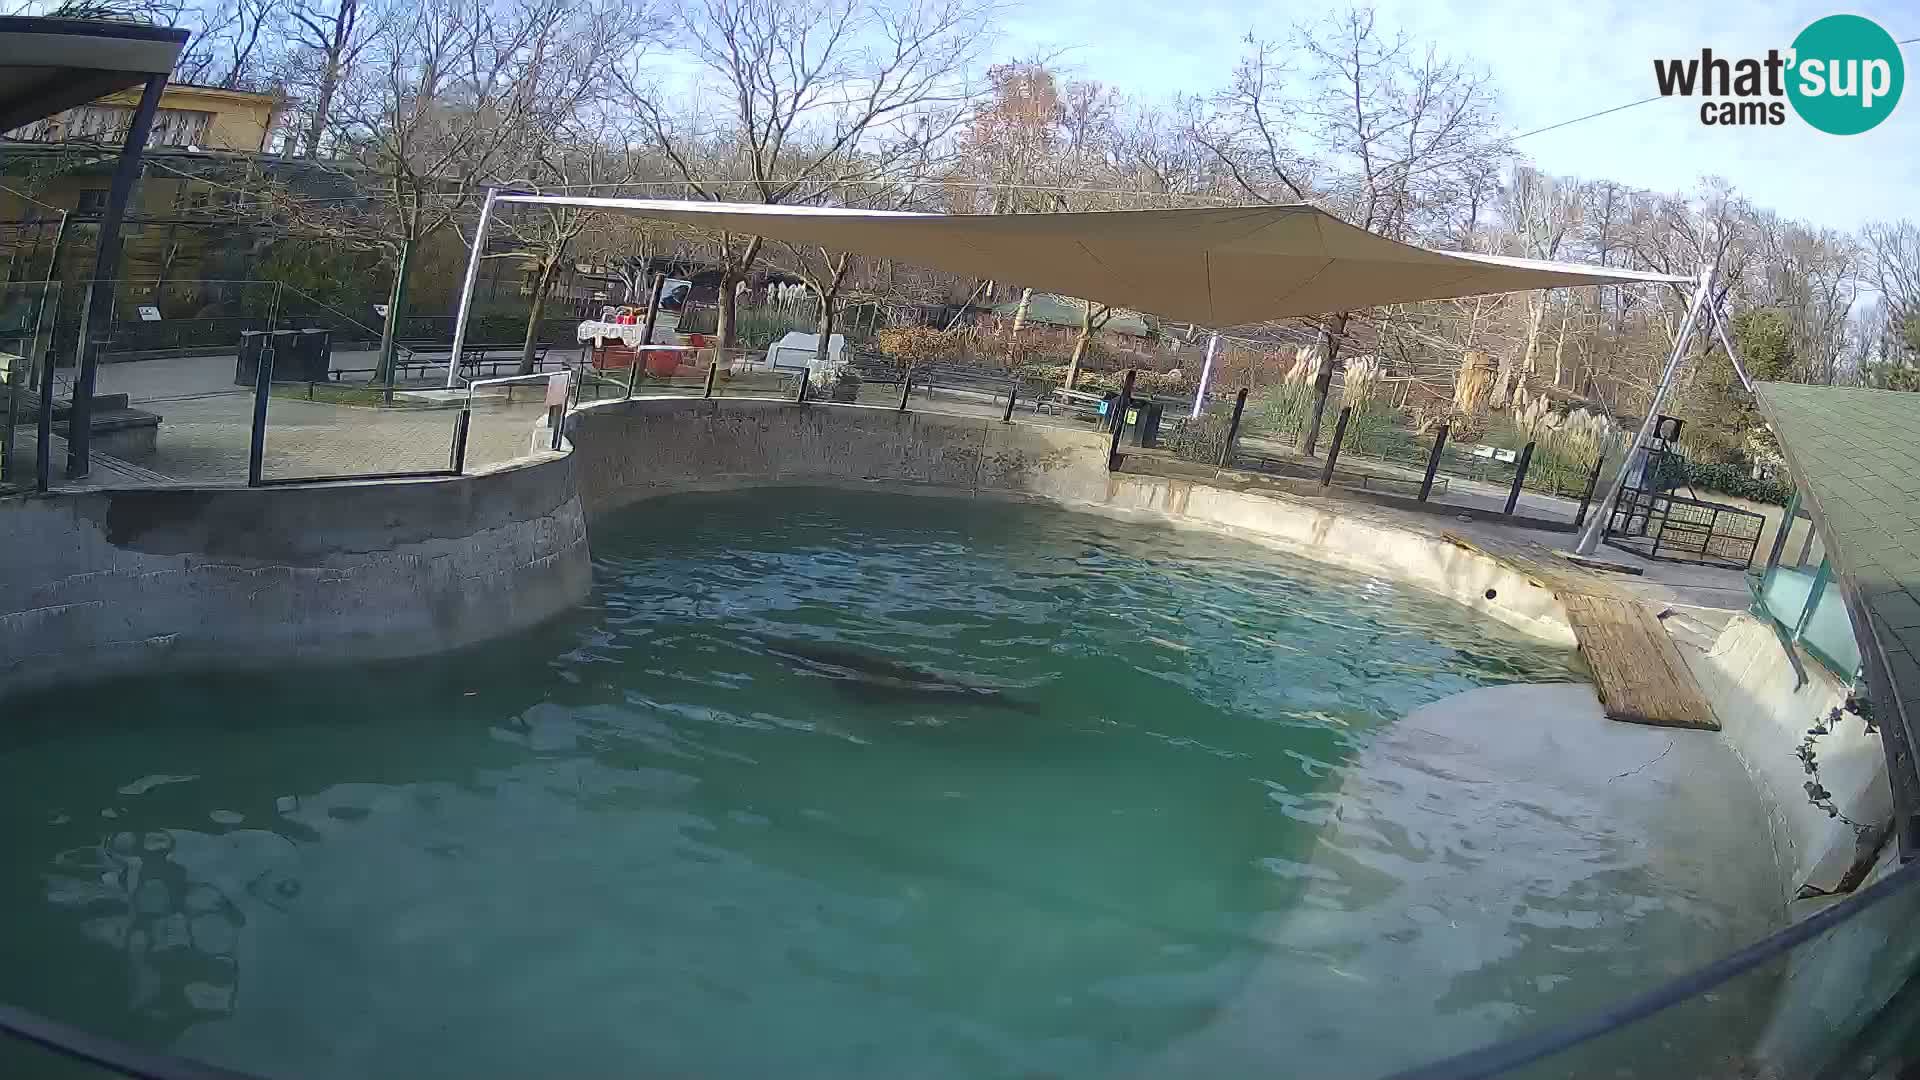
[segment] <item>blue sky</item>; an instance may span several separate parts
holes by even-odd
[[[1734,58],[1787,48],[1800,30],[1819,17],[1845,10],[1872,18],[1898,39],[1920,36],[1920,2],[1861,4],[1843,8],[1803,3],[1691,3],[1687,0],[1569,3],[1552,0],[1378,0],[1381,26],[1398,26],[1456,56],[1471,56],[1494,77],[1511,131],[1529,130],[1655,94],[1652,59],[1697,54],[1703,45]],[[1657,191],[1689,191],[1702,176],[1722,176],[1760,206],[1822,225],[1850,230],[1869,220],[1920,217],[1920,90],[1909,85],[1893,115],[1870,132],[1852,137],[1825,136],[1790,115],[1785,127],[1714,128],[1699,124],[1697,99],[1668,99],[1522,140],[1515,145],[1547,172],[1589,179],[1605,178]],[[1066,49],[1061,63],[1075,75],[1111,84],[1134,96],[1157,98],[1211,90],[1224,82],[1250,29],[1265,37],[1283,38],[1295,20],[1314,18],[1325,7],[1249,7],[1220,0],[1025,0],[1002,20],[999,56],[1019,56]],[[1920,77],[1920,44],[1905,46],[1910,77]]]

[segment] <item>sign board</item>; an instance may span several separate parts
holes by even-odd
[[[1513,463],[1517,461],[1517,452],[1512,449],[1496,447],[1482,444],[1476,446],[1473,452],[1474,456],[1505,463]]]
[[[549,407],[566,405],[568,396],[569,375],[566,371],[553,373],[548,380],[545,404]]]
[[[141,305],[137,308],[142,321],[153,322],[162,321],[162,316],[157,306],[147,305]]]

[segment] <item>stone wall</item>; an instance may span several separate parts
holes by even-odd
[[[1389,575],[1448,597],[1556,645],[1571,647],[1576,642],[1553,593],[1490,557],[1433,536],[1367,519],[1360,507],[1218,488],[1193,480],[1106,471],[1109,437],[1098,432],[940,414],[764,400],[656,398],[595,403],[569,416],[567,430],[576,449],[582,502],[590,516],[648,497],[677,491],[759,485],[851,484],[916,485],[935,491],[1040,498],[1079,510],[1155,518],[1176,525],[1216,528],[1322,560]]]
[[[590,516],[651,496],[678,491],[760,485],[796,485],[860,482],[923,485],[948,491],[1020,494],[1072,503],[1100,501],[1107,490],[1106,437],[1098,433],[943,414],[755,399],[652,398],[592,404],[568,417],[567,431],[578,455],[581,502]]]
[[[510,466],[455,478],[255,488],[158,488],[65,492],[14,500],[0,507],[0,693],[130,672],[396,657],[444,651],[531,625],[576,604],[591,586],[586,530],[569,455],[549,454]]]

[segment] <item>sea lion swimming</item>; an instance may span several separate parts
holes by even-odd
[[[993,687],[973,684],[843,646],[786,638],[761,639],[767,654],[781,658],[801,669],[831,679],[837,692],[850,698],[874,705],[921,703],[941,701],[990,703],[998,707],[1030,711],[1032,707]]]

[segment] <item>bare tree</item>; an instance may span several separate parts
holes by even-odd
[[[292,68],[304,93],[305,127],[299,153],[308,158],[317,158],[332,121],[332,106],[343,78],[352,70],[363,52],[378,37],[392,11],[379,0],[293,0],[287,12],[293,45]]]
[[[856,183],[884,178],[902,161],[916,160],[957,123],[972,93],[965,77],[986,45],[990,0],[690,0],[678,19],[677,38],[701,68],[704,90],[727,103],[725,117],[710,126],[696,111],[674,114],[640,72],[626,72],[628,96],[646,134],[673,167],[690,196],[713,201],[808,203]],[[721,271],[717,333],[723,349],[735,343],[735,290],[761,254],[762,238],[725,233],[716,239]]]
[[[563,0],[519,0],[507,6],[476,0],[423,0],[383,21],[362,54],[362,63],[344,78],[327,120],[333,143],[342,151],[327,171],[360,199],[313,198],[282,188],[277,211],[303,232],[386,253],[393,275],[375,379],[391,381],[399,322],[404,315],[413,260],[423,240],[458,221],[485,182],[527,158],[527,146],[544,142],[591,97],[604,74],[593,51],[609,40],[605,27],[625,25],[632,15],[615,0],[582,6]]]

